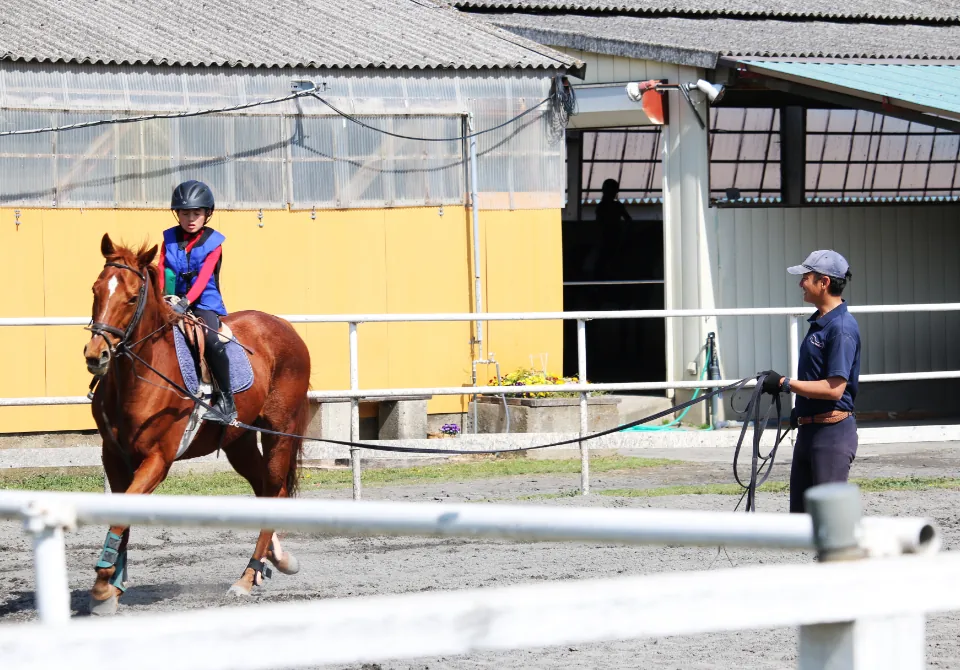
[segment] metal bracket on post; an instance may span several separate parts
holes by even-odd
[[[18,230],[21,223],[20,220],[21,211],[19,209],[15,209],[14,212],[15,220],[15,224]]]
[[[76,513],[71,507],[31,502],[22,512],[24,519],[24,530],[32,537],[33,542],[36,582],[35,587],[35,600],[39,619],[46,624],[64,624],[70,620],[70,595],[65,553],[64,531],[76,529]]]

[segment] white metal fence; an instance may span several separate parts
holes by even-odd
[[[960,580],[960,556],[935,556],[941,542],[937,530],[922,518],[859,518],[859,500],[852,515],[825,504],[814,515],[536,507],[485,504],[387,503],[340,501],[44,493],[0,491],[0,518],[21,519],[33,539],[39,623],[0,625],[0,654],[4,667],[102,669],[105,657],[112,665],[164,670],[174,663],[185,670],[283,668],[332,663],[351,663],[695,633],[790,626],[800,626],[800,669],[918,670],[924,666],[924,613],[960,609],[960,589],[948,587]],[[597,580],[582,580],[464,591],[359,598],[261,606],[252,617],[249,608],[209,608],[201,611],[143,615],[110,622],[71,619],[63,533],[80,524],[138,524],[291,529],[358,535],[379,534],[454,537],[490,537],[529,541],[579,541],[633,544],[760,547],[820,551],[825,562]],[[845,535],[852,539],[846,548],[865,559],[827,562],[831,539]]]
[[[282,315],[290,323],[348,323],[350,388],[345,390],[311,391],[308,396],[314,400],[349,398],[351,403],[350,441],[359,442],[359,401],[367,397],[384,398],[415,395],[441,395],[516,394],[563,391],[580,393],[580,438],[588,434],[588,393],[592,391],[655,391],[676,389],[716,388],[733,384],[736,380],[718,380],[546,385],[532,385],[520,387],[491,386],[366,389],[359,389],[358,325],[364,323],[410,322],[468,322],[558,320],[577,320],[578,379],[587,380],[586,322],[591,320],[660,318],[782,316],[788,319],[790,363],[789,376],[796,377],[800,338],[800,320],[810,314],[810,307],[780,308],[606,311],[570,312],[484,313],[304,315]],[[960,302],[897,305],[853,306],[849,311],[858,314],[960,312]],[[0,327],[35,326],[84,326],[90,322],[86,317],[0,317]],[[861,375],[859,382],[882,382],[960,378],[960,370]],[[68,405],[90,403],[86,396],[0,398],[0,406]],[[361,499],[361,448],[353,447],[351,453],[354,499]],[[589,442],[581,442],[581,493],[589,494]]]

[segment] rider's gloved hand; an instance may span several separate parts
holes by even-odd
[[[182,315],[185,314],[189,306],[189,301],[184,298],[184,299],[179,300],[176,304],[172,305],[173,310],[178,314]]]
[[[763,392],[775,396],[782,392],[782,383],[784,376],[779,373],[771,370],[760,373],[764,375],[760,383],[761,383]]]

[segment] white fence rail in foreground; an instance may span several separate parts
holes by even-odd
[[[819,488],[834,498],[812,516],[516,506],[206,498],[0,492],[0,518],[22,518],[34,541],[40,623],[0,625],[0,654],[4,667],[102,669],[107,648],[110,664],[149,669],[271,669],[334,663],[378,662],[396,659],[754,628],[800,626],[800,669],[920,670],[924,659],[924,612],[960,609],[960,589],[949,588],[960,580],[960,557],[935,555],[940,538],[926,519],[859,518],[847,512],[835,514],[836,484]],[[830,538],[854,537],[848,550],[863,550],[865,560],[771,566],[425,594],[369,597],[316,602],[235,608],[121,618],[115,621],[70,620],[63,531],[82,523],[107,524],[139,523],[312,530],[351,534],[423,535],[545,540],[837,550]]]
[[[416,395],[472,395],[485,394],[508,395],[528,393],[569,391],[580,394],[580,438],[588,434],[588,393],[594,391],[651,391],[724,387],[738,380],[720,380],[548,385],[516,387],[488,386],[367,389],[359,389],[358,325],[362,323],[418,322],[471,322],[555,320],[577,320],[578,375],[580,379],[587,379],[586,340],[586,322],[591,320],[626,319],[752,316],[784,316],[788,318],[789,376],[796,377],[802,319],[811,313],[811,307],[775,308],[604,311],[564,312],[396,314],[300,315],[282,315],[284,319],[294,323],[347,323],[348,327],[350,390],[311,391],[308,396],[315,400],[349,399],[351,404],[350,441],[359,442],[359,401],[367,397],[383,398]],[[856,314],[960,312],[960,303],[931,303],[924,304],[853,306],[849,310]],[[90,321],[83,317],[0,317],[0,327],[49,326],[84,326]],[[861,375],[859,381],[863,383],[960,378],[960,370]],[[88,404],[87,396],[0,398],[0,406],[30,406]],[[361,498],[361,448],[352,447],[350,452],[354,483],[353,494],[355,501]],[[589,442],[580,442],[581,458],[581,493],[589,494]],[[495,362],[476,359],[473,364]],[[482,345],[479,358],[483,358]]]

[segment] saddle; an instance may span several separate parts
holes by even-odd
[[[173,332],[176,354],[186,390],[195,395],[200,394],[207,396],[212,392],[212,378],[205,357],[205,349],[204,326],[198,324],[191,315],[179,322]],[[246,350],[238,343],[229,327],[222,323],[219,332],[220,340],[226,343],[226,352],[229,359],[232,391],[235,395],[252,387],[254,379],[253,369]]]
[[[206,361],[205,352],[205,335],[206,327],[188,310],[186,318],[180,319],[172,330],[176,354],[185,389],[196,397],[201,397],[208,404],[212,403],[213,379]],[[228,325],[221,322],[218,334],[220,340],[226,344],[226,350],[229,361],[232,392],[236,394],[251,388],[254,381],[254,373],[246,349],[239,344]],[[179,459],[186,451],[198,433],[207,410],[203,405],[196,404],[187,425],[175,458]]]
[[[195,354],[194,358],[198,368],[200,384],[214,384],[205,355],[206,339],[205,335],[206,327],[188,310],[187,317],[178,321],[176,325],[183,335],[187,347]],[[219,340],[224,343],[236,342],[232,331],[227,324],[221,321],[218,336]]]

